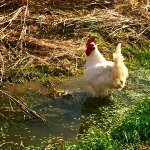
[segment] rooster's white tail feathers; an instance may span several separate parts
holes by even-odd
[[[120,42],[117,46],[116,50],[113,54],[114,63],[117,63],[125,61],[124,60],[124,58],[121,53],[121,44]]]

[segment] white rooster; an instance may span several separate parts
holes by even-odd
[[[90,38],[87,42],[86,45],[87,47],[86,52],[87,58],[86,67],[84,73],[84,79],[88,85],[89,84],[92,87],[95,93],[95,95],[93,96],[100,97],[104,97],[108,96],[108,90],[111,89],[121,89],[125,86],[126,80],[128,77],[128,70],[123,61],[124,60],[122,55],[121,52],[121,43],[119,43],[117,47],[115,53],[114,51],[113,56],[114,62],[110,61],[107,61],[99,51],[97,45],[96,46],[96,41],[94,38]]]

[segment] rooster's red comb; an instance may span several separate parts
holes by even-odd
[[[86,45],[89,46],[93,41],[96,45],[96,41],[94,37],[90,37],[87,41]]]

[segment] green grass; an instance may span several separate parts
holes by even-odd
[[[132,46],[127,46],[124,48],[123,48],[122,52],[125,57],[126,57],[126,61],[125,61],[127,64],[129,68],[133,69],[137,69],[137,67],[143,67],[147,69],[149,67],[150,63],[150,48],[144,48],[142,47],[140,48],[134,45]]]
[[[145,98],[145,99],[139,102],[138,103],[138,104],[130,108],[130,112],[122,122],[119,126],[114,129],[111,134],[113,139],[123,144],[128,143],[135,143],[150,142],[150,106],[150,100],[149,98]]]

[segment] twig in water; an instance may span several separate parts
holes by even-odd
[[[0,92],[4,94],[10,98],[13,102],[17,104],[20,109],[29,117],[30,115],[31,119],[34,115],[34,117],[39,119],[43,121],[44,122],[46,122],[46,120],[39,114],[33,110],[27,107],[27,105],[26,105],[22,102],[16,99],[6,92],[2,90],[0,90]]]

